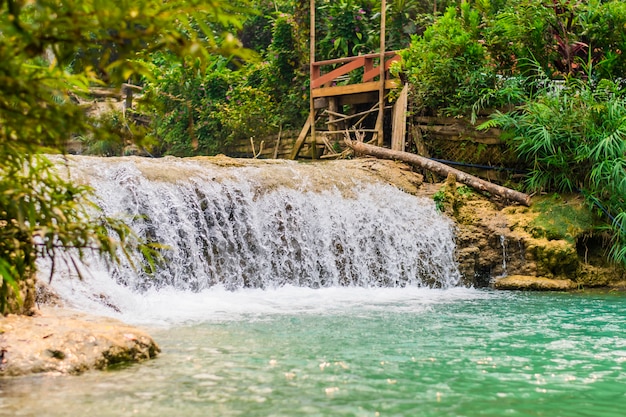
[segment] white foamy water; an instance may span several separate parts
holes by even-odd
[[[495,295],[462,286],[449,289],[438,289],[419,287],[399,288],[330,287],[317,289],[288,285],[273,289],[243,288],[235,291],[229,290],[220,285],[197,292],[169,287],[153,289],[140,293],[115,283],[107,276],[94,277],[87,281],[69,280],[58,280],[53,283],[54,287],[64,299],[69,300],[74,308],[96,314],[115,317],[129,323],[156,326],[165,326],[197,322],[217,322],[237,320],[261,320],[277,315],[305,314],[317,316],[339,314],[343,311],[378,311],[416,313],[428,310],[436,305],[468,300],[476,300]]]
[[[71,158],[73,178],[87,182],[95,189],[97,201],[107,216],[120,216],[128,220],[140,237],[167,245],[164,263],[153,277],[126,264],[110,267],[95,259],[89,259],[84,282],[69,278],[62,271],[53,280],[53,287],[66,299],[79,308],[132,316],[141,321],[180,320],[240,315],[269,314],[293,309],[321,313],[342,304],[387,303],[387,299],[422,300],[416,306],[423,309],[429,296],[434,300],[455,296],[454,291],[444,296],[433,288],[451,288],[459,283],[459,274],[454,261],[453,224],[437,212],[431,200],[412,196],[366,175],[345,170],[339,164],[309,165],[288,162],[254,166],[218,166],[199,159],[79,158]],[[142,262],[140,254],[133,254],[136,265]]]

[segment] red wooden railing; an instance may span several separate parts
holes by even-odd
[[[381,74],[378,66],[374,68],[374,60],[381,58],[379,53],[370,54],[322,61],[312,63],[311,80],[311,89],[329,86],[340,77],[345,75],[364,66],[364,73],[361,82],[364,83],[372,81]],[[387,77],[390,64],[401,59],[395,50],[384,53],[385,59],[385,72]],[[332,66],[343,63],[343,65],[322,75],[322,67],[328,66]]]

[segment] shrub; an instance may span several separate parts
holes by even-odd
[[[279,116],[275,112],[276,106],[269,94],[261,89],[255,88],[245,85],[237,85],[230,88],[227,94],[226,99],[219,107],[219,111],[216,116],[219,120],[221,124],[228,133],[227,142],[231,142],[232,140],[259,137],[263,137],[273,132],[278,128]]]
[[[503,74],[530,73],[535,69],[525,64],[538,62],[544,71],[552,77],[578,76],[583,78],[586,74],[581,61],[590,61],[595,65],[601,64],[596,75],[607,78],[624,77],[626,68],[626,58],[622,54],[626,39],[626,4],[622,1],[606,1],[594,0],[586,2],[575,2],[556,0],[548,3],[538,0],[511,0],[507,7],[491,19],[485,31],[486,44],[495,62],[497,62]]]
[[[319,41],[319,53],[326,59],[337,58],[355,55],[362,53],[368,53],[375,49],[377,45],[371,44],[369,39],[370,27],[370,17],[368,11],[370,9],[366,3],[351,0],[340,0],[332,2],[326,3],[319,7],[320,12],[326,19],[319,19],[326,24],[321,29],[325,34],[324,38]]]
[[[207,67],[200,66],[198,60],[183,63],[167,60],[164,55],[155,62],[159,72],[154,81],[146,85],[146,102],[150,103],[149,108],[153,115],[152,134],[160,145],[156,152],[181,156],[190,156],[200,154],[209,155],[219,153],[224,145],[228,144],[228,132],[225,131],[218,113],[226,98],[232,79],[232,71],[228,68],[226,59],[220,57],[214,58]]]
[[[221,57],[213,57],[209,66],[200,66],[198,61],[173,62],[165,55],[158,56],[151,64],[159,70],[159,77],[149,83],[146,101],[155,103],[150,110],[154,116],[153,134],[161,145],[158,152],[180,156],[203,155],[213,155],[219,153],[234,140],[262,136],[277,131],[280,127],[299,127],[303,123],[308,107],[308,98],[297,85],[305,86],[304,75],[300,70],[300,64],[293,35],[293,24],[291,16],[280,13],[272,23],[272,42],[267,48],[265,61],[248,63],[239,67]]]
[[[411,86],[413,106],[416,112],[439,115],[453,115],[468,114],[473,104],[480,96],[481,91],[493,84],[495,76],[487,65],[487,59],[484,48],[478,40],[480,20],[479,13],[471,9],[469,3],[462,2],[460,15],[455,8],[451,7],[446,10],[445,14],[426,30],[423,36],[413,36],[410,48],[401,53],[403,60],[402,66]]]
[[[586,80],[567,78],[562,84],[546,80],[544,87],[533,97],[509,114],[497,113],[492,122],[485,123],[483,127],[498,125],[511,133],[510,142],[520,157],[527,162],[531,170],[526,182],[527,188],[533,192],[544,191],[571,192],[580,190],[590,202],[609,216],[614,239],[611,255],[614,260],[626,264],[626,174],[626,98],[614,82],[604,79],[597,83],[592,82],[593,77],[590,73]]]

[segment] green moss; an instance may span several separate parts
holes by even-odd
[[[444,212],[445,210],[446,196],[445,190],[443,188],[439,190],[433,195],[433,199],[435,203],[436,207],[439,212]]]
[[[586,232],[592,231],[596,224],[596,220],[593,214],[584,203],[582,199],[576,198],[564,200],[558,193],[551,196],[541,197],[533,201],[533,210],[540,214],[528,225],[527,230],[534,238],[545,238],[549,240],[564,240],[575,245],[577,237]]]

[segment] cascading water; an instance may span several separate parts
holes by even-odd
[[[502,249],[502,255],[503,259],[502,264],[502,272],[501,276],[503,276],[503,277],[508,275],[507,270],[507,263],[506,259],[507,257],[507,251],[506,249],[507,245],[506,238],[504,235],[500,235],[500,242]]]
[[[362,170],[348,170],[340,164],[315,165],[286,162],[247,166],[219,166],[204,159],[167,159],[151,160],[135,158],[102,159],[98,158],[71,158],[72,174],[78,181],[87,181],[95,189],[97,201],[107,215],[126,217],[140,236],[168,246],[164,253],[165,262],[153,277],[124,264],[107,268],[96,260],[90,261],[90,275],[109,275],[120,285],[137,292],[166,288],[198,292],[218,285],[230,290],[241,288],[275,288],[287,285],[313,288],[343,286],[364,287],[449,287],[458,284],[459,276],[454,260],[453,224],[437,212],[431,200],[412,196],[364,174]],[[141,263],[140,254],[134,254],[137,263]]]

